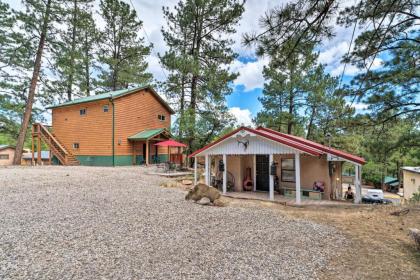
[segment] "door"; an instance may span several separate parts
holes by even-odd
[[[269,191],[269,155],[256,155],[256,189],[260,191]]]
[[[146,162],[146,143],[143,143],[142,148],[142,156],[143,154],[142,164],[145,164]]]

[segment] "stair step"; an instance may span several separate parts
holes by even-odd
[[[37,123],[33,125],[33,136],[39,137],[47,144],[58,159],[63,165],[74,165],[72,166],[80,165],[80,163],[74,155],[69,152],[66,148],[56,137],[53,133],[49,132],[47,128],[46,128],[41,124]]]

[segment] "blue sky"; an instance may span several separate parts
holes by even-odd
[[[230,37],[234,42],[233,49],[238,54],[238,58],[229,68],[234,72],[240,73],[238,77],[233,84],[234,92],[227,98],[227,102],[232,114],[236,117],[238,124],[250,125],[252,119],[262,107],[257,98],[261,95],[264,82],[262,75],[262,68],[268,63],[268,59],[264,57],[256,57],[254,49],[245,47],[241,43],[243,34],[247,32],[257,32],[261,30],[259,24],[258,19],[268,10],[288,2],[284,0],[247,0],[245,7],[245,11],[237,27],[237,32]],[[159,63],[159,54],[163,54],[166,50],[166,46],[161,33],[161,29],[166,23],[162,13],[162,6],[167,6],[173,8],[179,0],[132,0],[139,17],[143,22],[144,28],[141,35],[145,38],[146,42],[149,41],[153,44],[153,50],[151,55],[147,59],[149,65],[148,71],[152,73],[157,81],[162,81],[166,78]],[[326,65],[326,71],[331,74],[337,76],[341,75],[343,67],[340,61],[343,55],[347,52],[351,35],[351,29],[337,26],[334,29],[336,36],[329,40],[324,42],[319,48],[320,53],[319,62]],[[345,81],[349,81],[351,77],[360,72],[356,67],[348,65],[346,69]],[[20,1],[12,0],[6,0],[13,8],[18,9],[22,7]],[[355,0],[342,0],[339,5],[351,5],[357,2]],[[381,59],[378,58],[374,63],[372,69],[376,69],[380,67]],[[94,15],[99,27],[103,27],[103,23],[98,15]],[[364,104],[355,104],[355,108],[363,108]],[[95,10],[99,5],[99,0],[95,4]],[[356,30],[356,37],[360,32],[360,30]],[[129,4],[130,0],[122,0]]]

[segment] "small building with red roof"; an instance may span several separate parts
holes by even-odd
[[[343,198],[342,189],[342,168],[344,161],[355,165],[355,203],[361,202],[361,166],[366,163],[362,157],[339,150],[296,136],[261,127],[255,129],[247,127],[240,127],[191,154],[190,157],[195,158],[195,184],[199,179],[197,168],[197,163],[204,158],[204,183],[220,188],[224,194],[229,191],[243,192],[241,191],[267,192],[269,199],[274,200],[275,193],[296,198],[296,204],[300,203],[302,199],[339,199]]]

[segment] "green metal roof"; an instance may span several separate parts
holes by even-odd
[[[391,184],[397,182],[398,182],[398,178],[391,177],[389,176],[385,176],[384,181],[385,184]]]
[[[9,148],[15,149],[15,146],[11,145],[0,145],[0,150],[1,150]]]
[[[166,107],[173,115],[174,111],[170,107],[159,95],[152,87],[148,86],[142,86],[140,87],[125,89],[98,94],[81,98],[66,102],[57,105],[53,105],[46,108],[51,109],[61,107],[74,105],[84,103],[92,102],[107,99],[114,99],[140,90],[149,89],[163,106]]]
[[[152,129],[144,130],[133,135],[128,137],[129,140],[147,140],[155,136],[167,131],[165,128],[161,128],[157,129]]]

